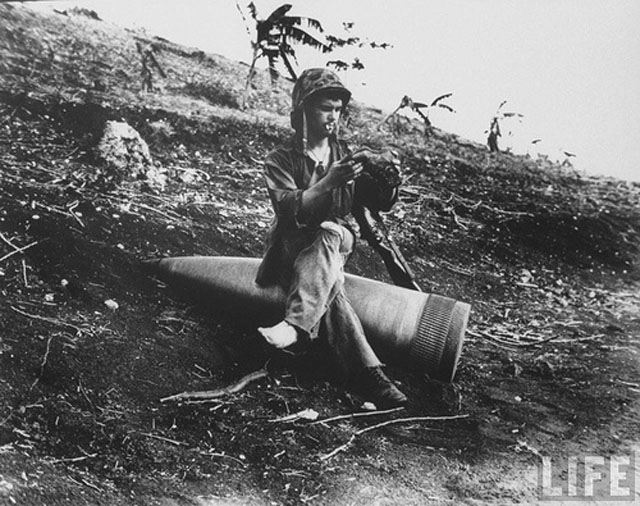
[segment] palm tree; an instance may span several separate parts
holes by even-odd
[[[322,33],[323,29],[319,21],[312,18],[286,15],[291,8],[292,4],[284,4],[277,8],[265,19],[258,19],[257,11],[255,6],[253,1],[247,6],[256,25],[256,39],[252,43],[253,57],[246,83],[243,99],[243,108],[246,101],[249,86],[255,74],[255,66],[258,59],[264,56],[268,59],[272,86],[276,82],[279,74],[276,68],[277,60],[282,60],[292,80],[296,81],[297,77],[289,58],[295,59],[295,54],[292,44],[299,43],[321,51],[325,53],[330,51],[331,47],[310,34],[300,27],[304,24]]]

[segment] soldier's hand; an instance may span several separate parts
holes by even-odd
[[[349,156],[348,156],[331,165],[326,176],[327,182],[331,187],[339,187],[352,182],[359,176],[363,169],[363,163]]]

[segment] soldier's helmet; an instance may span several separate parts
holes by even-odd
[[[342,83],[336,74],[327,68],[311,68],[302,72],[295,84],[292,93],[292,100],[291,123],[293,128],[297,130],[300,126],[300,122],[303,110],[305,105],[310,98],[320,93],[331,93],[338,97],[343,103],[343,107],[347,105],[351,97],[351,93]]]

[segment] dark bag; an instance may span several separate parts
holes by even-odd
[[[356,180],[354,194],[355,203],[375,212],[388,212],[398,200],[398,189],[401,183],[399,163],[390,152],[368,154],[362,172]]]
[[[421,291],[413,273],[396,244],[391,237],[379,213],[389,211],[397,201],[401,182],[399,162],[392,152],[374,153],[368,151],[354,154],[352,158],[364,160],[364,167],[362,172],[355,182],[353,214],[359,224],[361,235],[380,255],[392,280],[396,285],[417,291]]]

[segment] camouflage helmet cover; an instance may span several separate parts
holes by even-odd
[[[301,110],[308,99],[320,92],[335,92],[341,99],[345,107],[351,98],[351,93],[342,83],[336,74],[330,70],[325,68],[311,68],[302,72],[295,84],[292,93],[292,108],[294,112]]]

